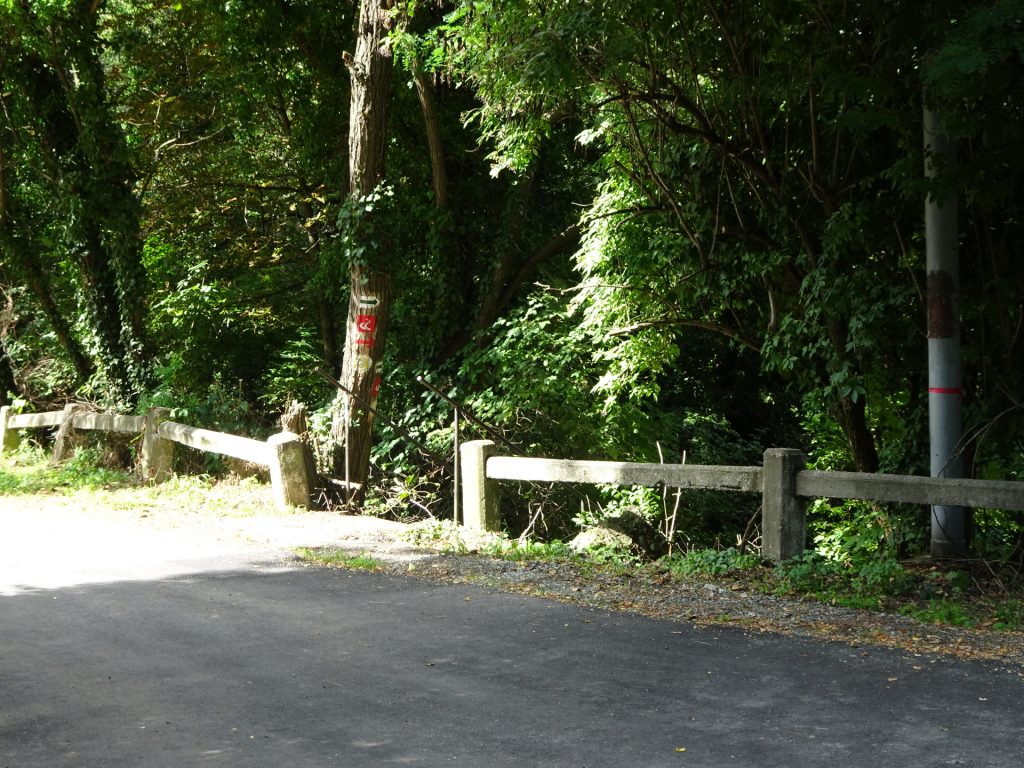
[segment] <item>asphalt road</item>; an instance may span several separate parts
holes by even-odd
[[[1018,768],[1024,760],[1024,680],[996,665],[918,657],[902,652],[713,629],[607,613],[522,596],[490,593],[467,585],[437,585],[409,577],[309,568],[279,558],[235,553],[220,562],[206,552],[189,566],[125,572],[107,581],[64,579],[64,586],[7,585],[0,593],[0,768],[129,768],[208,766],[303,768],[409,765],[627,767],[825,766]]]

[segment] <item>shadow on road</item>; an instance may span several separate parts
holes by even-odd
[[[647,620],[458,585],[433,585],[412,578],[297,567],[269,572],[244,570],[26,591],[0,598],[0,766],[26,768],[208,765],[253,768],[413,765],[518,766],[968,766],[1008,768],[1020,765],[1021,680],[985,665],[775,637]]]

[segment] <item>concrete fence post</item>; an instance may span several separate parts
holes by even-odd
[[[172,441],[162,437],[158,434],[158,429],[161,422],[168,420],[171,412],[169,408],[158,407],[151,408],[147,411],[143,438],[141,464],[141,475],[144,480],[159,483],[163,482],[171,477],[174,445]]]
[[[12,414],[12,408],[9,406],[4,406],[0,408],[0,452],[14,451],[18,448],[20,441],[20,434],[19,430],[8,427],[8,421]]]
[[[308,507],[310,498],[309,471],[306,461],[306,451],[300,436],[292,432],[285,431],[271,436],[267,441],[270,450],[269,465],[275,504],[280,509],[286,509],[290,507]]]
[[[496,453],[495,442],[488,440],[478,440],[464,443],[460,447],[460,462],[462,490],[462,514],[464,526],[472,530],[493,531],[500,531],[499,496],[499,489],[497,481],[487,479],[486,468],[487,459]]]
[[[763,476],[762,539],[762,556],[775,562],[780,562],[801,554],[805,550],[806,532],[806,502],[796,495],[796,476],[805,466],[805,456],[801,451],[793,449],[767,449],[764,454]]]
[[[83,410],[83,406],[78,403],[67,403],[63,410],[63,417],[55,438],[53,452],[50,463],[56,465],[66,460],[73,450],[75,439],[75,432],[74,421],[76,412]]]

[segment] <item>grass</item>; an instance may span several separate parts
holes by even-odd
[[[40,450],[29,447],[4,456],[0,468],[0,495],[19,495],[43,493],[69,494],[82,490],[93,490],[131,487],[138,485],[130,472],[100,467],[98,452],[86,449],[78,452],[68,461],[57,466],[51,465]]]
[[[50,465],[47,458],[39,449],[23,448],[0,457],[0,496],[23,496],[30,495],[71,497],[77,504],[121,511],[155,511],[163,508],[181,512],[201,511],[206,514],[234,517],[247,517],[259,514],[287,514],[277,512],[273,504],[270,487],[254,480],[237,478],[215,479],[204,475],[176,476],[159,485],[140,482],[132,471],[102,467],[100,452],[89,448],[81,449],[68,461],[56,466]]]
[[[378,571],[383,567],[381,562],[369,555],[362,552],[354,554],[341,549],[333,548],[300,548],[297,552],[300,558],[308,562],[351,570],[370,571]]]
[[[527,539],[510,539],[506,537],[495,538],[495,539],[481,548],[480,553],[493,557],[515,562],[528,561],[544,561],[574,559],[577,555],[568,545],[560,541],[545,542]]]

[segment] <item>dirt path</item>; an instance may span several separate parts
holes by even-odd
[[[175,496],[176,503],[164,503],[159,496],[141,501],[124,488],[100,495],[99,504],[95,493],[15,495],[0,497],[0,594],[108,581],[159,579],[199,572],[295,566],[295,549],[306,547],[342,546],[353,550],[380,554],[396,561],[425,557],[403,542],[400,533],[406,526],[381,519],[324,512],[279,513],[273,509],[267,487],[241,486],[228,493],[216,490],[183,505],[181,496]]]

